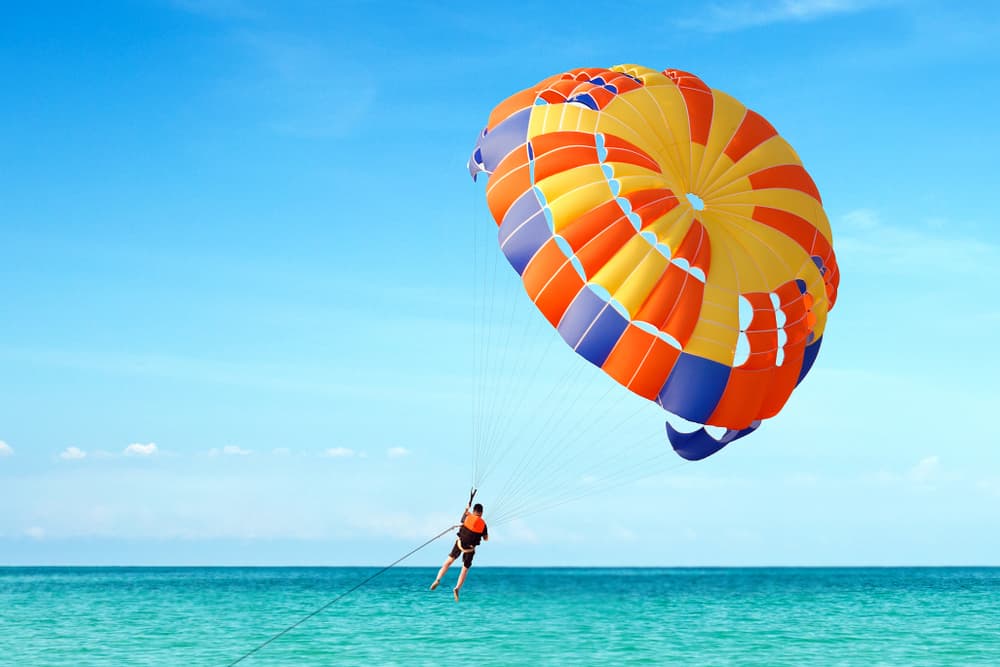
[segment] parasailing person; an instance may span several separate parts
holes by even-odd
[[[469,505],[464,510],[454,546],[439,571],[435,580],[430,586],[430,590],[435,590],[440,584],[441,580],[451,565],[461,554],[463,561],[463,566],[453,592],[455,602],[459,601],[459,592],[464,583],[474,558],[476,547],[484,540],[489,540],[486,522],[482,519],[483,511],[483,504],[477,503],[470,509]]]

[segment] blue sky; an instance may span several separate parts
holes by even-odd
[[[476,272],[493,262],[482,186],[469,181],[465,160],[492,106],[511,94],[565,68],[631,63],[688,70],[765,115],[795,147],[824,197],[844,280],[819,361],[782,413],[753,436],[703,462],[679,466],[667,455],[635,482],[500,526],[479,560],[485,565],[1000,564],[1000,454],[993,425],[1000,402],[995,351],[1000,309],[991,287],[1000,258],[1000,232],[995,217],[1000,12],[990,3],[815,1],[576,4],[543,10],[517,2],[502,10],[476,5],[168,0],[8,7],[0,38],[0,563],[385,564],[449,524],[469,489],[476,383],[499,378],[475,372],[473,334],[483,330]],[[617,400],[575,453],[583,463],[666,448],[660,411]],[[530,309],[512,299],[510,320],[545,363],[538,383],[519,389],[535,403],[553,387],[548,379],[577,369]],[[606,387],[585,368],[582,401],[550,402],[572,424],[584,424]],[[535,414],[512,412],[504,421],[513,447],[530,445]],[[504,300],[516,289],[509,270],[494,283]],[[445,545],[419,553],[413,564],[438,563]]]

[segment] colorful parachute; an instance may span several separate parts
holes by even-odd
[[[689,73],[624,65],[606,69],[578,69],[554,76],[501,102],[493,111],[469,162],[471,174],[488,173],[487,203],[499,229],[499,245],[534,304],[576,352],[625,387],[702,428],[684,433],[667,424],[668,437],[680,457],[699,460],[754,430],[762,420],[777,414],[815,361],[839,280],[830,227],[816,186],[792,148],[763,117]],[[720,437],[712,436],[705,424],[726,429]]]

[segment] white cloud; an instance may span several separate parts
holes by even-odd
[[[534,544],[541,541],[537,533],[527,526],[522,519],[515,519],[506,525],[503,531],[504,539],[513,542],[518,542]]]
[[[327,43],[271,32],[249,30],[240,33],[243,42],[258,64],[253,81],[247,85],[259,101],[258,107],[272,115],[271,129],[279,133],[308,138],[346,137],[365,121],[376,102],[375,80],[363,62],[351,62],[351,55],[330,48]],[[352,72],[352,95],[346,96],[337,92],[338,77],[346,67]]]
[[[247,450],[235,445],[228,445],[221,448],[212,448],[208,450],[208,456],[212,457],[225,456],[247,456],[252,454],[252,450]]]
[[[976,486],[979,490],[991,496],[1000,497],[1000,477],[994,476],[984,478],[977,481]]]
[[[930,456],[921,460],[912,468],[908,472],[908,476],[912,481],[923,482],[929,481],[937,475],[940,469],[940,461],[938,456]]]
[[[818,484],[819,479],[816,475],[809,473],[798,472],[788,475],[785,479],[785,484],[794,487],[814,487]]]
[[[960,276],[990,276],[1000,261],[1000,247],[955,231],[957,225],[944,222],[939,219],[930,219],[921,224],[899,226],[886,223],[876,211],[869,209],[858,209],[841,216],[835,238],[835,247],[842,264],[848,259],[865,270],[883,274],[924,276],[931,271],[938,275],[945,274]]]
[[[32,526],[24,531],[24,535],[33,539],[38,540],[44,539],[46,533],[44,529],[40,527],[36,526]]]
[[[866,231],[874,229],[882,226],[878,215],[874,210],[863,208],[850,211],[842,216],[841,220],[845,227],[852,228],[856,230]]]
[[[895,471],[882,470],[861,476],[864,482],[878,486],[892,486],[907,485],[920,486],[936,482],[953,482],[961,480],[958,474],[946,474],[937,455],[925,457],[909,468],[901,472]]]
[[[249,456],[253,454],[253,450],[245,449],[236,445],[227,445],[221,448],[213,447],[208,451],[208,455],[213,457],[218,456]]]
[[[907,20],[893,39],[882,39],[865,42],[850,40],[839,45],[831,44],[826,54],[829,63],[834,63],[845,71],[863,66],[869,75],[879,70],[918,69],[930,65],[938,67],[959,62],[964,63],[982,54],[994,54],[996,41],[1000,35],[1000,22],[982,11],[957,11],[942,4],[939,8],[930,8],[933,3],[897,2]]]
[[[410,454],[410,451],[405,448],[401,447],[392,447],[387,450],[387,456],[392,459],[401,458],[406,456]]]
[[[615,541],[628,542],[633,542],[637,541],[638,537],[634,531],[624,526],[615,526],[610,529],[610,538]]]
[[[13,448],[4,441],[0,440],[0,457],[11,456],[14,452]]]
[[[343,447],[337,447],[326,449],[323,455],[327,457],[336,458],[345,458],[354,456],[355,453],[352,449]]]
[[[747,480],[733,477],[701,475],[694,473],[671,475],[660,479],[649,480],[651,484],[662,485],[671,489],[710,491],[719,489],[746,488],[752,484]]]
[[[87,456],[86,452],[75,446],[70,446],[58,455],[61,460],[79,460],[84,458]]]
[[[158,450],[157,445],[154,443],[143,444],[139,443],[133,443],[124,449],[123,453],[127,456],[153,456]]]
[[[886,0],[771,0],[767,2],[757,0],[753,2],[748,1],[710,4],[703,15],[677,22],[684,28],[691,28],[709,32],[729,32],[786,22],[808,22],[822,19],[831,16],[859,12],[894,3]]]
[[[275,456],[290,456],[291,452],[290,448],[284,447],[277,448],[273,448],[271,453]]]
[[[409,540],[426,539],[430,536],[442,531],[442,527],[454,524],[457,517],[452,514],[432,513],[417,515],[399,511],[387,510],[363,518],[351,516],[344,520],[350,524],[356,536],[390,536],[394,538],[404,538]]]

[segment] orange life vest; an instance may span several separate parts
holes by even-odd
[[[474,514],[470,514],[464,519],[463,526],[470,531],[477,534],[482,534],[486,526],[485,522],[481,517]]]

